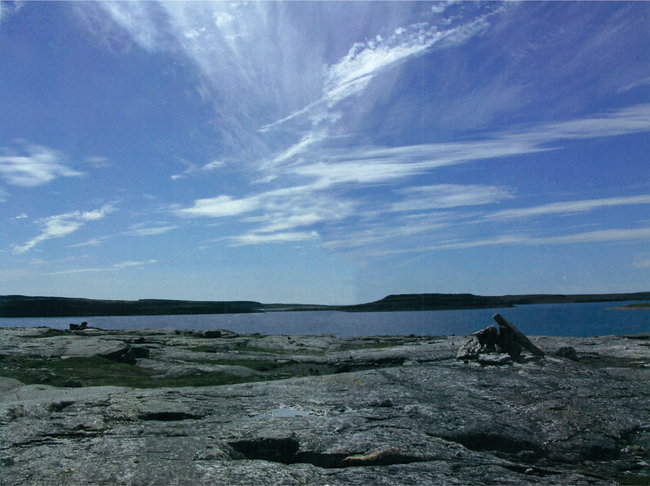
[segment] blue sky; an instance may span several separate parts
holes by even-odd
[[[484,295],[650,291],[650,2],[287,2],[92,2],[1,2],[0,19],[0,294],[49,295],[120,299],[163,298],[347,304],[375,300],[392,293],[467,292]]]

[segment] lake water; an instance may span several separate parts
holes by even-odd
[[[0,326],[33,327],[40,326],[67,329],[70,322],[79,323],[86,320],[91,326],[107,329],[169,328],[198,330],[225,329],[240,333],[285,334],[289,335],[308,334],[336,334],[342,336],[388,335],[467,335],[494,323],[492,316],[498,311],[524,333],[530,335],[576,336],[595,336],[617,334],[633,334],[650,331],[650,310],[607,310],[612,307],[623,305],[630,302],[609,303],[525,305],[512,308],[433,311],[351,313],[330,311],[308,312],[273,312],[258,314],[147,316],[137,316],[53,318],[0,318]]]

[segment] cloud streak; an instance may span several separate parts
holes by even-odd
[[[88,222],[96,221],[115,211],[112,205],[106,205],[99,209],[85,212],[77,211],[48,217],[35,221],[38,224],[44,227],[42,233],[23,245],[13,245],[13,254],[22,254],[27,252],[39,244],[50,239],[61,238],[77,231]]]
[[[49,183],[58,177],[78,177],[84,174],[69,167],[63,163],[64,158],[61,153],[46,147],[30,144],[26,144],[25,149],[26,154],[21,155],[7,148],[0,148],[0,176],[7,184],[22,187],[34,187],[44,185]]]
[[[146,261],[125,261],[113,264],[111,267],[97,268],[73,269],[67,270],[48,273],[45,275],[57,275],[74,274],[85,273],[108,272],[114,272],[129,268],[136,268],[157,263],[157,260],[153,259]]]
[[[578,213],[592,211],[596,209],[619,206],[632,205],[650,204],[650,195],[635,196],[589,200],[561,202],[553,203],[529,208],[511,209],[496,212],[486,216],[485,219],[500,220],[520,219],[548,215],[557,215]]]

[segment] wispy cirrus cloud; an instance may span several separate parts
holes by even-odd
[[[88,241],[72,245],[69,245],[68,248],[87,247],[94,247],[99,246],[105,241],[111,237],[95,237],[97,238],[92,238]]]
[[[117,210],[110,204],[95,210],[84,212],[78,211],[52,216],[35,221],[35,223],[43,227],[41,234],[30,240],[23,245],[12,245],[14,254],[19,254],[26,253],[37,245],[50,239],[59,238],[66,236],[77,231],[88,222],[96,221]]]
[[[590,211],[601,208],[630,205],[650,204],[650,195],[635,196],[575,201],[567,201],[548,204],[534,207],[503,210],[495,212],[486,216],[485,219],[502,220],[526,218],[548,215],[556,215],[578,213]]]
[[[462,185],[439,184],[430,186],[412,187],[400,190],[399,193],[404,196],[405,200],[391,204],[390,211],[397,212],[428,211],[433,209],[452,208],[490,204],[514,198],[510,190],[503,187],[476,185]]]
[[[535,246],[617,242],[633,242],[650,239],[650,227],[646,228],[624,229],[608,229],[557,236],[551,236],[539,237],[526,234],[509,234],[486,238],[460,238],[439,242],[431,245],[390,250],[383,250],[369,254],[373,256],[384,256],[400,254],[427,252],[437,250],[452,250],[496,246]]]
[[[282,240],[281,236],[275,239],[270,235],[300,228],[318,232],[321,243],[331,248],[358,247],[361,241],[369,245],[390,239],[385,232],[369,223],[368,218],[399,212],[406,214],[438,212],[442,209],[454,209],[498,203],[515,198],[513,191],[506,187],[479,185],[439,184],[409,187],[415,177],[442,167],[560,149],[553,144],[566,140],[603,137],[650,130],[650,105],[642,105],[619,111],[558,124],[544,125],[523,131],[497,134],[488,140],[384,148],[376,147],[346,151],[326,150],[310,160],[275,168],[279,180],[297,180],[302,183],[238,198],[226,195],[196,200],[192,206],[172,210],[176,215],[185,218],[236,218],[255,227],[242,235],[232,237],[234,241],[258,244]],[[648,195],[555,203],[531,208],[509,209],[491,213],[474,220],[511,220],[543,215],[590,211],[600,208],[649,203]],[[370,186],[385,187],[383,203],[366,204],[361,196],[354,196],[354,190]],[[410,222],[391,230],[393,235],[405,235],[440,230],[440,224],[415,226]],[[355,229],[350,232],[350,237],[335,236],[338,232],[332,225],[345,225],[355,220],[376,234],[374,238]],[[465,215],[456,214],[457,221],[465,221]],[[507,242],[512,244],[520,240],[510,238]],[[471,242],[453,244],[473,246]],[[481,240],[483,246],[493,240]],[[557,242],[570,243],[569,238]],[[502,237],[494,242],[505,242]],[[324,224],[330,229],[324,232]]]
[[[25,187],[34,187],[44,185],[59,177],[78,177],[84,174],[69,167],[64,163],[65,157],[58,151],[42,146],[26,143],[22,155],[6,147],[0,148],[0,177],[9,185]]]
[[[163,234],[176,229],[180,228],[180,226],[174,225],[169,225],[165,226],[158,226],[148,227],[134,228],[124,234],[131,236],[150,236]]]
[[[153,259],[146,261],[125,261],[116,263],[109,267],[95,268],[90,268],[72,269],[48,273],[45,275],[58,275],[73,274],[84,273],[107,272],[113,272],[129,268],[136,268],[157,263],[157,260]]]
[[[368,41],[355,43],[344,58],[332,65],[324,67],[322,97],[309,105],[279,120],[261,127],[260,131],[265,132],[300,117],[306,117],[315,125],[327,120],[335,121],[340,115],[330,112],[341,102],[351,97],[359,95],[368,87],[370,82],[383,71],[397,66],[401,63],[430,51],[434,46],[447,47],[460,44],[485,29],[486,25],[486,15],[458,27],[441,30],[437,26],[426,23],[419,23],[396,29],[392,35],[385,40],[380,34]],[[289,152],[305,144],[305,138],[289,150]]]
[[[232,242],[233,246],[238,246],[256,244],[281,243],[294,242],[317,239],[319,236],[316,231],[309,232],[280,232],[269,234],[250,233],[243,235],[229,238]]]
[[[178,180],[183,179],[191,175],[203,173],[215,170],[223,167],[226,165],[225,162],[218,160],[214,160],[208,163],[201,166],[190,162],[182,158],[178,157],[179,162],[180,161],[188,167],[186,170],[178,174],[171,175],[171,180]]]

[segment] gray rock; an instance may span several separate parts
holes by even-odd
[[[477,360],[480,364],[487,365],[501,365],[509,363],[512,361],[512,357],[506,353],[499,354],[478,354]]]
[[[296,373],[304,369],[304,377],[224,386],[135,389],[112,387],[58,388],[43,384],[23,385],[9,378],[0,378],[0,455],[3,485],[79,485],[102,484],[164,485],[180,484],[295,485],[530,484],[616,484],[610,478],[624,474],[632,478],[650,475],[643,453],[649,448],[650,380],[642,363],[649,362],[646,343],[615,337],[589,338],[531,338],[546,349],[557,349],[559,342],[572,344],[584,358],[578,363],[552,356],[512,362],[509,366],[482,366],[455,361],[454,338],[369,337],[365,338],[293,337],[291,345],[285,337],[239,336],[227,338],[230,351],[215,340],[216,354],[199,352],[205,341],[201,335],[152,330],[124,332],[124,340],[145,336],[151,358],[139,360],[134,369],[146,365],[163,372],[166,367],[213,366],[208,361],[269,359]],[[68,346],[62,340],[97,343],[95,336],[28,337],[42,331],[0,329],[0,351],[15,360],[17,353],[38,354]],[[627,376],[612,373],[613,365],[639,373]],[[323,370],[320,375],[308,375],[307,368]],[[251,341],[250,352],[238,354]],[[273,354],[272,342],[283,350]],[[334,374],[344,364],[350,370]]]
[[[136,356],[134,350],[129,346],[127,346],[106,354],[100,354],[96,355],[119,363],[134,364],[136,363]],[[148,349],[146,348],[138,348],[141,349]]]
[[[476,335],[473,335],[470,340],[463,345],[458,351],[456,357],[457,359],[468,360],[476,360],[483,349],[483,347],[479,339]]]
[[[571,346],[563,346],[559,348],[558,348],[554,355],[557,356],[569,359],[575,361],[579,361],[579,359],[576,350]]]
[[[221,331],[217,330],[208,330],[203,333],[203,336],[206,338],[220,338],[223,336],[222,335]]]

